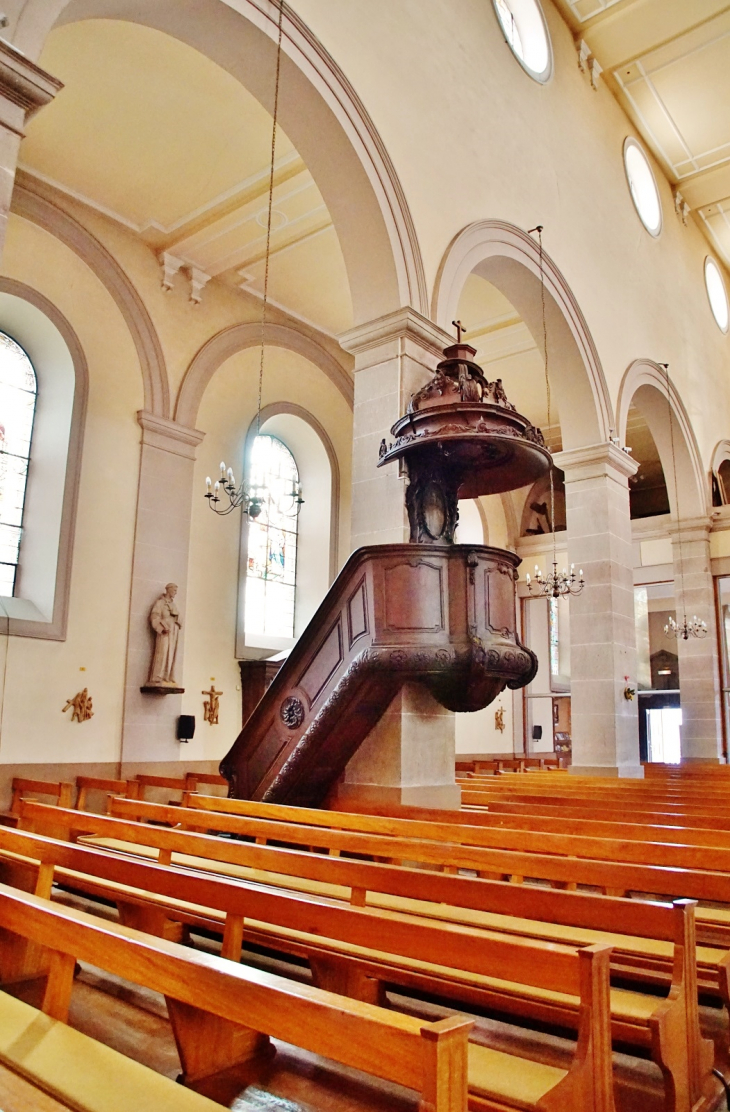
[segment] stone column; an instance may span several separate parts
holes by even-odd
[[[373,544],[408,542],[409,530],[405,505],[405,481],[396,463],[377,470],[379,446],[383,437],[390,442],[390,428],[405,411],[411,396],[427,381],[453,338],[408,306],[355,328],[339,338],[343,347],[355,355],[352,512],[352,549]],[[334,800],[398,803],[429,807],[459,808],[461,794],[455,783],[455,715],[438,705],[428,691],[417,684],[406,684],[348,765]]]
[[[681,736],[682,760],[718,762],[722,752],[721,695],[715,598],[710,559],[710,521],[704,517],[677,521],[672,530],[676,619],[681,625],[685,615],[690,623],[695,615],[708,625],[706,638],[677,639],[682,717]]]
[[[396,463],[377,470],[379,446],[383,438],[390,439],[390,428],[405,411],[411,396],[427,381],[443,354],[443,348],[455,340],[409,306],[357,327],[340,337],[340,344],[355,356],[352,498],[352,549],[371,544],[408,541],[409,532],[404,499],[404,482]]]
[[[25,126],[34,113],[50,102],[63,87],[62,83],[36,65],[5,40],[0,38],[0,258],[4,245],[20,144],[25,132]]]
[[[583,775],[637,777],[643,776],[639,753],[637,702],[624,699],[624,688],[636,685],[636,647],[633,584],[633,569],[628,479],[638,469],[635,460],[609,442],[557,453],[553,461],[565,474],[568,551],[570,561],[583,570],[587,584],[581,594],[570,599],[572,743],[572,772]]]
[[[121,760],[123,765],[154,762],[167,762],[179,759],[179,743],[175,737],[175,724],[181,709],[181,695],[143,694],[139,689],[147,682],[154,638],[149,625],[149,613],[153,603],[169,581],[177,583],[182,626],[176,661],[176,679],[182,679],[185,630],[185,611],[195,451],[205,434],[141,410],[137,416],[142,429],[141,457],[131,591]]]

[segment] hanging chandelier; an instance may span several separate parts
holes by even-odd
[[[664,627],[664,634],[678,640],[701,639],[707,636],[708,630],[707,624],[694,615],[691,621],[688,621],[685,607],[684,574],[682,551],[681,524],[677,533],[679,555],[680,585],[681,590],[683,617],[682,623],[678,624],[674,618],[670,616],[668,622]],[[680,521],[679,508],[679,490],[677,482],[677,476],[673,416],[671,404],[671,398],[669,372],[669,364],[660,364],[665,370],[667,393],[667,402],[673,475],[677,520]]]
[[[685,614],[681,625],[677,624],[674,618],[670,616],[667,625],[663,626],[665,635],[673,637],[679,640],[688,640],[691,638],[697,638],[701,639],[707,636],[708,630],[706,622],[700,621],[695,614],[689,623]]]
[[[549,472],[550,496],[550,522],[553,540],[553,552],[552,571],[545,576],[537,564],[535,568],[535,577],[534,582],[528,573],[525,578],[529,594],[549,598],[557,598],[580,594],[585,584],[582,568],[576,576],[575,565],[571,564],[569,573],[565,568],[558,572],[555,508],[554,467],[552,463]],[[538,233],[542,325],[547,411],[547,429],[551,429],[551,395],[549,373],[549,360],[547,336],[544,264],[542,237],[543,226],[539,225],[530,231]]]
[[[528,573],[525,578],[528,592],[549,597],[556,598],[580,594],[585,584],[582,568],[576,576],[575,565],[571,564],[569,573],[564,567],[559,573],[557,561],[553,559],[551,572],[545,577],[537,564],[535,568],[535,583]]]
[[[213,483],[210,477],[206,477],[206,490],[205,497],[211,510],[220,516],[224,516],[239,508],[253,520],[259,517],[266,504],[274,502],[278,513],[284,516],[297,517],[304,502],[301,483],[292,481],[292,491],[274,501],[270,491],[264,486],[251,484],[244,479],[237,486],[232,468],[221,462],[220,467],[220,478]],[[265,353],[265,337],[267,316],[276,149],[282,48],[284,0],[279,0],[273,117],[269,177],[261,325],[257,409],[256,424],[256,437],[260,435],[262,400],[262,393]]]

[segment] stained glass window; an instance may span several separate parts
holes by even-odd
[[[262,510],[256,520],[249,519],[245,608],[245,634],[287,638],[294,637],[294,620],[297,550],[297,519],[293,495],[299,483],[298,469],[292,453],[279,439],[266,434],[255,437],[251,454],[250,485],[263,493]]]
[[[37,397],[36,375],[28,356],[16,342],[0,331],[0,596],[14,595],[22,531],[22,525],[34,416]]]

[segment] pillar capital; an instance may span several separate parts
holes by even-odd
[[[357,356],[389,345],[396,341],[401,345],[406,344],[440,360],[443,356],[443,348],[454,342],[451,336],[410,306],[405,306],[381,317],[357,326],[340,335],[339,342],[345,350]]]
[[[27,58],[10,43],[0,37],[0,125],[22,137],[26,123],[33,114],[50,102],[63,87],[63,83],[49,74]]]
[[[682,543],[698,541],[709,543],[709,538],[713,525],[712,519],[704,515],[688,518],[672,518],[668,532],[674,544],[681,538]]]
[[[140,410],[137,414],[137,419],[142,429],[142,443],[192,460],[196,459],[196,449],[205,436],[204,432],[182,425],[175,421],[157,416],[146,410]]]
[[[562,451],[553,455],[553,461],[556,467],[564,471],[566,483],[604,477],[609,477],[627,486],[629,478],[638,470],[638,462],[629,454],[620,449],[610,441]]]

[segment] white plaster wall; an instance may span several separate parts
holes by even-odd
[[[81,342],[89,367],[89,392],[78,507],[67,638],[65,642],[0,637],[1,700],[0,763],[87,762],[115,761],[119,758],[132,549],[139,460],[139,431],[134,414],[142,405],[142,384],[134,345],[113,301],[91,271],[68,249],[44,231],[15,217],[11,217],[1,272],[40,291],[66,316]],[[60,714],[65,701],[87,685],[94,702],[94,718],[82,724],[70,723],[70,713]]]
[[[365,104],[395,165],[413,215],[430,287],[449,242],[466,225],[481,218],[502,219],[525,229],[543,223],[545,247],[567,279],[596,342],[615,405],[621,375],[634,358],[646,356],[670,362],[673,379],[689,411],[706,465],[718,440],[726,435],[730,405],[730,339],[716,328],[710,314],[703,282],[703,262],[709,246],[691,219],[687,228],[676,218],[669,184],[655,165],[664,213],[664,230],[656,240],[646,233],[636,216],[626,184],[622,159],[623,138],[636,132],[603,82],[595,92],[579,70],[572,35],[550,0],[543,3],[554,47],[554,77],[544,86],[526,76],[506,45],[490,0],[460,0],[457,19],[451,0],[339,0],[293,0],[293,6],[339,63]]]

